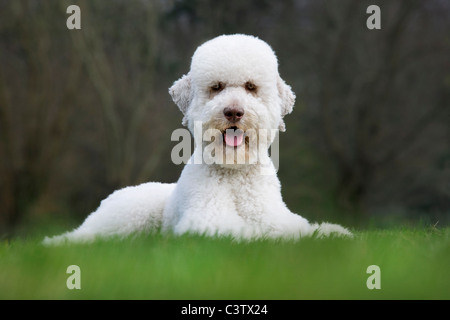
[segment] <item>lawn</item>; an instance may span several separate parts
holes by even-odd
[[[375,230],[357,232],[354,239],[316,239],[306,238],[296,242],[268,240],[242,243],[235,242],[227,238],[218,239],[189,235],[178,237],[158,234],[123,240],[100,241],[92,244],[69,245],[58,247],[46,247],[41,245],[38,237],[31,239],[17,239],[0,244],[0,299],[227,299],[439,299],[450,299],[450,228],[439,229],[430,228]],[[66,282],[71,275],[65,272],[70,265],[79,265],[81,289],[68,290]],[[366,273],[370,265],[377,265],[380,269],[380,289],[369,290],[366,283],[371,274]]]

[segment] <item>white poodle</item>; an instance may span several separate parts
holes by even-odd
[[[201,45],[194,54],[189,73],[174,83],[169,92],[184,115],[183,122],[194,135],[195,145],[194,152],[176,184],[147,183],[118,190],[102,201],[99,208],[88,216],[82,225],[73,231],[51,238],[45,238],[44,243],[51,244],[69,241],[89,241],[97,237],[122,236],[159,229],[177,234],[196,233],[212,236],[224,235],[239,239],[272,238],[287,238],[292,239],[312,235],[323,236],[331,234],[351,236],[350,232],[342,226],[327,223],[311,224],[304,218],[290,211],[283,202],[276,170],[269,156],[268,148],[275,138],[273,132],[279,130],[284,131],[283,117],[292,111],[296,96],[279,75],[277,58],[269,45],[256,37],[238,34],[220,36]]]

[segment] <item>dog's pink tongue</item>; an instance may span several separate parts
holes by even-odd
[[[241,145],[243,141],[244,136],[244,132],[243,131],[238,129],[239,130],[226,130],[226,132],[224,135],[224,137],[226,145],[233,147],[236,147]]]

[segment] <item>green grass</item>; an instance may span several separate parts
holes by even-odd
[[[450,229],[421,228],[416,229],[376,230],[357,233],[355,239],[303,239],[297,242],[265,241],[238,243],[226,238],[215,239],[198,236],[182,236],[154,235],[121,241],[115,240],[97,242],[92,244],[43,247],[37,239],[18,239],[0,244],[0,299],[450,299]],[[69,265],[78,265],[81,270],[81,290],[69,290],[66,286],[67,275],[66,270]],[[366,272],[368,265],[378,265],[381,270],[381,289],[369,290],[365,283],[369,276]]]

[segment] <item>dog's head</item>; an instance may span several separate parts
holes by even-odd
[[[215,141],[222,144],[225,152],[234,150],[247,149],[250,142],[255,140],[261,131],[285,130],[283,117],[292,111],[295,100],[295,96],[290,87],[281,78],[278,72],[278,64],[276,56],[270,46],[265,42],[253,36],[236,34],[220,36],[209,41],[198,47],[193,56],[189,73],[177,80],[169,90],[173,100],[184,114],[183,122],[193,134],[195,123],[201,123],[203,132],[210,130],[220,133],[220,140],[215,135]],[[267,148],[273,141],[274,137],[271,133],[268,138]]]

